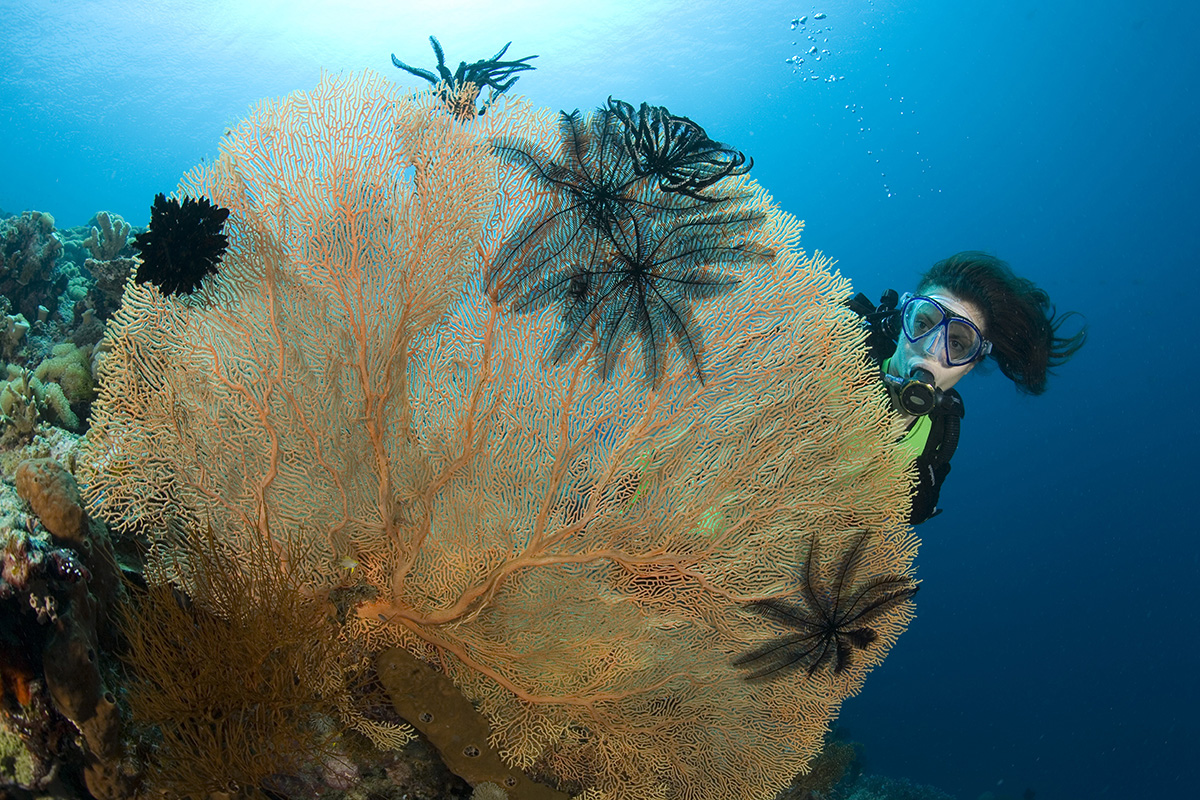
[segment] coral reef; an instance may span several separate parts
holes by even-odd
[[[91,344],[99,340],[103,332],[103,323],[119,305],[124,286],[136,263],[132,257],[134,251],[132,234],[145,232],[129,225],[118,215],[101,211],[86,225],[64,229],[59,232],[64,244],[63,257],[80,276],[74,280],[84,292],[81,297],[77,288],[72,297],[70,330],[62,337],[78,344]]]
[[[17,217],[0,222],[0,293],[16,304],[15,309],[27,319],[45,321],[58,306],[58,296],[66,289],[68,278],[54,267],[63,249],[62,241],[54,234],[54,219],[50,214],[28,210]]]
[[[54,346],[49,356],[32,371],[12,364],[8,365],[4,378],[0,382],[0,445],[26,442],[30,439],[39,421],[47,421],[71,430],[79,430],[95,393],[92,373],[93,347],[66,342]]]
[[[37,398],[34,386],[31,382],[32,374],[27,370],[10,365],[6,371],[6,378],[0,386],[0,448],[29,441],[32,437],[39,418]]]
[[[27,784],[44,787],[60,779],[83,786],[95,798],[128,797],[134,781],[125,769],[121,714],[114,690],[113,664],[106,656],[114,644],[106,615],[122,594],[119,569],[103,525],[88,519],[79,502],[78,489],[71,474],[55,459],[42,458],[20,461],[14,475],[17,493],[35,514],[10,517],[4,528],[0,558],[0,636],[7,657],[0,659],[4,690],[2,713],[6,726],[20,737],[31,764]]]
[[[846,800],[953,800],[953,796],[934,787],[915,783],[905,779],[897,779],[872,775],[864,775],[851,786],[846,795]]]
[[[50,409],[58,423],[71,430],[78,430],[82,423],[75,409],[84,410],[96,395],[91,368],[92,347],[67,342],[54,346],[49,356],[34,369],[34,390],[42,407]]]
[[[105,318],[116,308],[133,260],[117,256],[107,261],[97,261],[88,255],[93,252],[105,254],[127,252],[129,248],[118,249],[128,225],[118,218],[101,213],[96,219],[104,228],[92,228],[94,240],[84,238],[79,227],[57,232],[50,214],[27,212],[0,223],[4,244],[3,262],[0,266],[0,311],[4,318],[0,332],[0,353],[6,366],[33,369],[44,360],[54,356],[53,349],[67,341],[81,348],[90,348],[103,338]],[[56,422],[57,409],[81,402],[77,399],[62,402],[56,397],[50,399],[56,410],[47,417]],[[72,413],[63,413],[61,420],[72,420]],[[81,419],[66,424],[78,429]]]
[[[83,265],[94,280],[94,289],[90,292],[84,308],[80,311],[81,323],[88,323],[83,317],[89,309],[101,320],[106,320],[119,305],[124,288],[129,276],[135,270],[136,262],[131,258],[117,258],[101,262],[88,257]],[[73,336],[73,341],[79,343],[83,340],[97,341],[99,337],[92,338],[89,333],[86,337],[78,335]]]
[[[59,234],[50,215],[31,210],[0,223],[3,258],[0,268],[0,310],[5,313],[0,339],[5,371],[0,374],[0,470],[8,483],[0,484],[0,722],[10,754],[0,766],[0,773],[30,789],[62,796],[127,797],[133,782],[122,766],[124,752],[108,611],[121,597],[119,571],[104,526],[84,514],[70,469],[77,440],[55,426],[82,429],[94,390],[92,375],[93,344],[103,336],[103,321],[97,317],[93,280],[77,267],[90,254],[118,259],[130,227],[119,218],[101,213],[87,241],[76,229]]]
[[[0,354],[4,359],[6,363],[11,363],[19,359],[19,355],[25,344],[25,340],[31,326],[27,319],[20,313],[14,315],[4,314],[3,330],[0,334]],[[0,298],[3,303],[7,308],[7,298]]]
[[[6,782],[13,782],[19,785],[29,785],[33,783],[36,774],[33,758],[25,747],[20,737],[4,728],[0,722],[0,787]]]
[[[858,779],[862,746],[856,743],[843,740],[836,730],[827,735],[822,751],[809,763],[807,772],[795,776],[790,784],[777,796],[776,800],[821,800],[832,797],[840,797],[836,792]]]

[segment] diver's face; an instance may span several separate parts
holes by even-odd
[[[977,361],[959,366],[950,365],[946,357],[946,328],[942,329],[913,343],[904,333],[900,334],[897,350],[889,365],[889,373],[905,378],[910,377],[915,369],[925,369],[933,375],[936,387],[944,391],[951,388],[975,367]],[[970,320],[983,335],[987,335],[982,312],[976,305],[941,287],[933,286],[920,293],[938,302],[956,316]]]

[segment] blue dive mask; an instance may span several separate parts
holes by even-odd
[[[932,352],[935,347],[943,355],[946,364],[953,367],[967,365],[991,352],[992,343],[986,340],[972,321],[956,314],[936,300],[925,296],[907,294],[902,298],[901,313],[901,329],[909,342],[922,344],[927,352]]]

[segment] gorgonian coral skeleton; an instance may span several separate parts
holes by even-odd
[[[510,89],[519,78],[515,73],[536,68],[526,62],[538,56],[534,55],[510,61],[501,61],[511,43],[507,43],[493,57],[471,63],[461,62],[453,73],[446,67],[444,51],[436,38],[430,35],[430,43],[438,59],[437,75],[427,70],[407,65],[392,54],[391,59],[395,66],[425,80],[438,87],[438,94],[456,116],[463,121],[484,113],[496,97]],[[476,110],[475,102],[479,92],[485,86],[489,91],[489,98]]]
[[[867,535],[862,531],[825,571],[821,568],[819,547],[816,533],[810,537],[804,554],[798,603],[769,598],[751,603],[749,609],[793,631],[749,650],[734,660],[733,665],[748,668],[747,680],[771,678],[796,670],[804,670],[809,677],[826,668],[839,675],[851,664],[854,650],[866,650],[877,638],[876,627],[882,618],[915,595],[919,587],[911,576],[892,574],[879,575],[861,583],[857,580],[865,561]]]
[[[595,341],[601,376],[608,378],[623,343],[635,332],[641,340],[646,379],[657,385],[664,369],[669,341],[675,341],[702,381],[700,332],[695,329],[690,303],[716,296],[736,284],[736,279],[711,268],[718,264],[734,264],[745,259],[770,260],[774,252],[754,244],[752,234],[764,215],[749,208],[750,194],[743,191],[722,196],[703,192],[716,181],[687,183],[665,173],[647,172],[629,143],[628,119],[605,108],[585,118],[578,111],[559,115],[559,145],[555,154],[529,141],[500,138],[493,142],[494,151],[504,160],[527,169],[540,196],[534,208],[503,242],[489,270],[489,289],[495,300],[520,314],[561,302],[563,324],[549,358],[556,364],[571,357],[587,342]],[[687,192],[665,187],[668,182],[686,186]]]

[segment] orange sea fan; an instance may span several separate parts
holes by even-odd
[[[495,157],[489,141],[500,135],[553,143],[555,116],[509,99],[464,126],[430,94],[407,97],[368,74],[325,78],[315,90],[262,105],[226,139],[218,161],[187,176],[180,192],[208,196],[229,210],[229,249],[220,273],[189,299],[167,298],[151,287],[131,285],[114,319],[82,472],[93,509],[153,533],[210,524],[233,551],[298,536],[311,545],[286,560],[287,573],[319,592],[337,586],[360,598],[341,635],[373,649],[397,644],[438,663],[490,721],[495,744],[510,762],[571,787],[614,798],[770,797],[809,762],[842,701],[884,657],[912,612],[892,607],[878,621],[876,642],[838,674],[815,673],[810,680],[749,683],[731,660],[777,632],[746,604],[794,594],[806,540],[816,535],[831,553],[860,536],[870,544],[870,575],[910,575],[917,542],[907,527],[907,464],[892,444],[897,431],[864,357],[858,322],[840,303],[851,289],[825,257],[799,249],[800,226],[746,175],[725,176],[720,192],[738,192],[759,218],[755,241],[775,256],[737,264],[737,286],[695,304],[692,321],[705,333],[703,383],[687,353],[673,347],[650,386],[638,338],[613,352],[605,381],[590,366],[602,341],[591,340],[556,361],[545,357],[560,334],[561,308],[515,314],[488,291],[486,267],[544,189]]]

